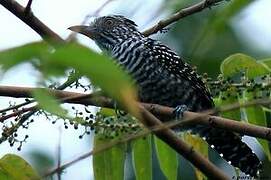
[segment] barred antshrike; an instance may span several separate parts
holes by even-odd
[[[88,26],[73,26],[68,29],[85,35],[94,40],[102,50],[110,54],[117,63],[132,75],[139,87],[139,97],[142,102],[159,104],[172,107],[180,105],[186,105],[190,111],[196,112],[212,108],[215,106],[208,90],[198,74],[174,52],[167,46],[156,40],[146,37],[138,31],[134,22],[122,16],[115,15],[96,18],[94,22]],[[211,128],[197,128],[197,132],[229,163],[236,167],[240,168],[243,172],[252,176],[256,176],[261,163],[257,157],[253,152],[246,144],[242,142],[240,137],[231,132],[219,129]]]

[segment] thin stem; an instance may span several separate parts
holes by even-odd
[[[219,4],[217,3],[221,2],[225,0],[204,0],[200,2],[191,6],[182,9],[171,16],[163,20],[160,20],[157,24],[150,28],[142,32],[145,36],[150,36],[148,35],[154,34],[160,31],[164,28],[174,23],[183,18],[209,8],[213,6]]]
[[[24,10],[25,14],[29,14],[31,10],[31,6],[33,1],[31,0],[29,0],[26,7],[25,8],[25,12]]]

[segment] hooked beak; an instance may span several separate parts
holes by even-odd
[[[97,30],[91,26],[79,25],[77,26],[72,26],[68,28],[70,30],[74,32],[76,32],[84,35],[92,39],[94,39],[97,34]]]

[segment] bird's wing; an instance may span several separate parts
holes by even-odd
[[[150,49],[151,56],[157,61],[157,63],[165,68],[170,72],[176,76],[180,78],[184,79],[190,82],[192,82],[192,88],[197,92],[205,97],[212,105],[210,106],[213,106],[213,101],[211,97],[211,95],[207,87],[203,82],[201,78],[197,73],[189,64],[185,62],[173,51],[170,48],[156,40],[148,39],[149,40],[145,42],[145,47],[149,49]]]

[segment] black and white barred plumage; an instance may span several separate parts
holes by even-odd
[[[173,107],[185,104],[190,110],[195,112],[213,108],[214,104],[209,91],[197,73],[173,51],[168,47],[157,41],[150,38],[146,37],[138,31],[134,22],[122,16],[115,15],[111,16],[106,16],[98,18],[89,26],[74,26],[69,29],[81,33],[94,40],[101,49],[110,54],[117,63],[132,75],[139,87],[139,97],[142,102],[153,103]],[[241,141],[240,137],[233,133],[224,130],[204,127],[206,128],[197,128],[199,134],[226,160],[234,166],[240,168],[241,171],[252,176],[256,176],[258,170],[261,164],[258,158],[246,144]]]

